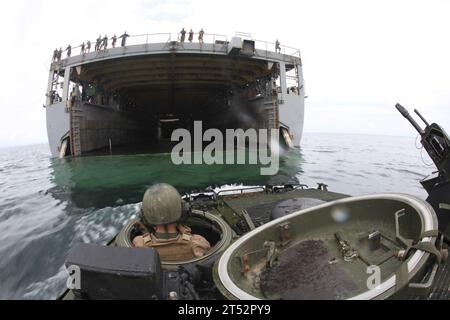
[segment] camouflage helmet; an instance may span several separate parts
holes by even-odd
[[[182,198],[178,191],[173,187],[167,184],[158,184],[149,188],[144,195],[142,207],[142,213],[144,218],[144,222],[151,225],[161,225],[174,223],[181,219],[182,213]]]

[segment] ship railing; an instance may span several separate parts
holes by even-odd
[[[131,35],[127,38],[126,42],[126,46],[147,44],[154,43],[169,43],[172,39],[172,33],[152,33],[150,34],[145,34]],[[71,48],[72,52],[72,56],[76,56],[81,54],[80,49],[81,51],[82,44]],[[91,43],[91,47],[90,52],[95,52],[95,46],[97,39],[93,40],[89,40]],[[112,49],[112,37],[108,37],[108,49]],[[117,36],[117,41],[115,47],[121,47],[121,43],[122,39]],[[63,59],[66,58],[67,52],[67,48],[61,52],[64,54]],[[86,45],[86,40],[85,45]]]
[[[264,50],[267,56],[269,52],[276,52],[276,43],[274,42],[270,42],[262,40],[257,40],[253,39],[251,40],[255,42],[255,49]],[[283,45],[280,45],[281,51],[282,54],[296,57],[301,58],[300,50],[299,49]]]
[[[133,35],[127,38],[126,45],[126,46],[135,45],[147,44],[154,43],[166,43],[171,41],[172,39],[172,34],[170,33],[153,33],[149,34],[143,34]],[[120,46],[121,40],[119,38],[116,47]]]
[[[179,41],[181,40],[181,35],[179,32],[176,39],[174,39],[171,33],[152,33],[146,34],[130,35],[126,41],[126,46],[138,45],[156,43],[168,43],[174,40]],[[251,37],[243,36],[242,38],[247,38],[255,42],[255,48],[265,52],[265,55],[268,57],[270,53],[276,52],[276,47],[275,43],[262,40],[251,39]],[[203,42],[206,43],[219,44],[228,45],[228,39],[227,35],[208,33],[204,33]],[[280,45],[282,55],[283,54],[301,58],[300,50],[295,48],[283,45]],[[81,55],[81,45],[72,47],[72,56]],[[200,33],[194,33],[193,43],[198,43],[199,41],[198,37]],[[95,52],[95,47],[96,39],[91,42],[91,48],[90,52]],[[122,38],[117,38],[116,48],[121,46]],[[111,43],[112,42],[111,37],[109,37],[107,50],[112,48]],[[67,50],[64,50],[62,60],[66,58]],[[185,42],[188,43],[189,34],[187,31]]]
[[[204,43],[209,43],[216,44],[216,41],[221,43],[226,44],[228,43],[228,39],[227,35],[217,34],[204,33],[203,40]],[[199,41],[198,36],[199,38],[199,33],[194,33],[193,39],[193,43],[197,42],[198,43]],[[189,32],[186,32],[185,42],[187,43],[189,42],[188,37],[189,39]],[[177,41],[181,41],[181,33],[177,33]]]

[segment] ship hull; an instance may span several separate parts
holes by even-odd
[[[109,150],[128,145],[147,146],[170,140],[172,134],[177,128],[192,131],[194,121],[202,121],[205,129],[220,129],[223,133],[227,129],[273,129],[284,130],[280,136],[288,147],[300,146],[303,130],[305,106],[305,94],[302,67],[300,56],[263,51],[255,48],[249,51],[248,47],[256,42],[233,38],[230,42],[205,44],[171,42],[131,46],[84,54],[53,63],[50,71],[46,105],[48,138],[52,155],[56,157],[88,155],[94,151]]]

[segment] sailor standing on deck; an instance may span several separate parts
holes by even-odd
[[[63,51],[61,47],[60,48],[58,51],[57,56],[57,60],[60,61],[61,61],[62,57],[62,53]]]
[[[89,54],[90,53],[91,47],[91,42],[88,40],[86,43],[86,50]]]
[[[115,48],[116,46],[117,40],[117,36],[114,34],[112,38],[111,37],[112,43],[112,47]]]
[[[52,62],[56,62],[58,59],[58,51],[57,47],[54,51],[52,60],[54,61]]]
[[[194,33],[192,29],[191,29],[189,33],[189,39],[188,37],[189,42],[193,43],[192,42],[194,37]]]
[[[71,53],[72,49],[71,45],[69,44],[67,48],[66,47],[67,55],[68,58],[71,57]]]
[[[129,37],[129,36],[125,30],[124,34],[119,37],[120,38],[122,39],[121,44],[122,47],[125,47],[126,45],[127,38]]]
[[[277,53],[281,53],[281,48],[279,40],[277,39],[275,43],[275,48]]]
[[[107,35],[106,34],[102,41],[103,50],[106,50],[108,46],[108,41],[109,39]]]
[[[84,41],[81,45],[80,54],[83,55],[85,54],[85,45]]]
[[[99,51],[101,47],[102,39],[101,35],[97,38],[95,48],[95,51]]]
[[[203,40],[205,32],[204,32],[202,28],[201,31],[199,33],[199,37],[198,37],[200,44],[203,44],[204,42],[204,40]]]
[[[180,33],[181,35],[181,37],[180,42],[183,43],[185,42],[186,32],[184,28],[183,28]]]
[[[179,222],[182,216],[182,198],[175,188],[166,184],[159,184],[148,189],[144,196],[141,212],[141,217],[143,226],[148,232],[141,236],[138,236],[133,239],[134,246],[138,248],[153,248],[157,250],[162,261],[169,262],[174,262],[187,261],[205,256],[211,248],[210,244],[203,236],[192,234],[192,230],[188,227],[183,225]]]

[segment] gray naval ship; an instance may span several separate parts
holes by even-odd
[[[438,124],[429,124],[417,111],[425,123],[425,128],[421,127],[401,105],[396,108],[408,119],[422,137],[421,143],[439,170],[420,182],[430,196],[425,201],[406,194],[392,193],[352,197],[331,192],[324,183],[313,189],[303,185],[265,186],[215,192],[210,190],[200,193],[188,194],[183,197],[183,219],[193,232],[206,238],[211,244],[211,250],[203,257],[187,261],[162,261],[157,250],[150,248],[139,249],[133,246],[133,239],[143,233],[142,217],[129,221],[117,236],[106,246],[83,244],[74,247],[67,258],[66,265],[71,275],[68,282],[73,287],[62,295],[60,299],[144,299],[167,300],[221,299],[238,300],[281,300],[321,299],[334,300],[355,299],[359,300],[408,299],[448,300],[450,296],[450,263],[448,257],[448,248],[450,241],[450,138]]]
[[[91,51],[84,45],[61,52],[51,64],[45,103],[48,136],[51,152],[54,157],[80,156],[103,150],[107,151],[126,146],[143,147],[169,140],[173,131],[178,128],[193,130],[194,121],[203,121],[203,128],[230,129],[280,129],[280,136],[288,146],[300,146],[303,128],[305,92],[300,51],[294,48],[252,39],[251,35],[239,33],[230,39],[226,35],[204,34],[199,42],[184,41],[184,36],[174,39],[171,34],[149,34],[130,36],[125,33],[121,46],[108,47],[102,44]]]

